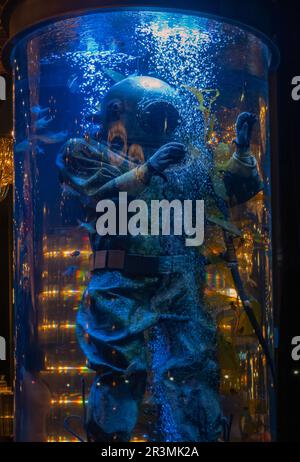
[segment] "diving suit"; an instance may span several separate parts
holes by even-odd
[[[86,428],[90,441],[129,441],[138,421],[140,406],[145,394],[155,408],[158,419],[154,437],[156,441],[183,442],[215,441],[220,437],[222,416],[218,397],[219,373],[216,358],[216,329],[204,306],[203,293],[206,260],[195,247],[186,247],[184,235],[113,235],[99,236],[95,229],[96,219],[96,204],[100,200],[108,198],[118,203],[120,192],[127,192],[129,198],[139,198],[150,204],[151,200],[203,200],[216,197],[212,180],[202,156],[192,158],[183,144],[174,141],[176,130],[181,121],[176,105],[177,95],[174,89],[166,83],[153,77],[133,76],[113,85],[103,99],[100,112],[93,116],[93,122],[102,125],[97,135],[68,141],[56,158],[61,180],[81,196],[89,226],[92,251],[91,262],[91,277],[80,306],[77,321],[78,340],[91,368],[97,373],[89,395]],[[254,116],[243,112],[237,122],[237,148],[224,173],[224,183],[230,204],[245,202],[261,189],[255,158],[248,152]]]

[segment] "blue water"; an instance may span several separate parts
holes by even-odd
[[[78,345],[75,333],[76,315],[82,295],[88,283],[90,246],[87,227],[79,225],[86,217],[76,197],[60,185],[56,162],[57,154],[67,140],[93,135],[100,128],[88,118],[100,111],[104,95],[118,81],[129,76],[148,76],[160,79],[172,86],[177,92],[176,103],[181,122],[173,137],[186,145],[192,158],[199,157],[211,175],[231,157],[235,118],[242,111],[257,113],[260,123],[255,130],[253,148],[265,186],[264,196],[233,213],[234,223],[242,228],[246,237],[239,254],[242,274],[253,297],[259,300],[262,324],[272,333],[270,266],[271,249],[269,232],[271,220],[269,187],[270,183],[268,117],[268,88],[267,81],[269,57],[268,47],[253,35],[237,27],[215,20],[176,13],[132,10],[100,13],[58,21],[39,29],[19,42],[14,52],[13,66],[15,83],[16,251],[15,295],[17,316],[18,387],[27,387],[28,399],[32,399],[31,381],[38,381],[40,397],[35,403],[37,420],[33,422],[23,404],[21,392],[18,393],[18,439],[32,438],[46,440],[72,439],[63,426],[63,419],[70,413],[82,416],[81,393],[81,377],[85,377],[88,388],[94,374],[85,367],[85,359]],[[233,409],[238,420],[244,406],[261,409],[251,416],[268,432],[268,394],[265,368],[258,353],[255,339],[243,337],[243,331],[229,335],[227,325],[238,323],[247,333],[247,323],[230,310],[230,303],[238,303],[230,275],[216,265],[207,271],[207,306],[227,343],[227,359],[221,359],[221,389],[227,409]],[[209,231],[202,254],[223,250],[219,233]],[[136,430],[137,437],[151,434],[153,416],[146,425],[144,417]],[[201,92],[202,105],[196,97],[196,91]],[[82,425],[75,424],[78,432],[83,435]],[[243,437],[235,427],[237,441]],[[235,366],[228,356],[238,358]],[[30,436],[23,427],[33,428]]]

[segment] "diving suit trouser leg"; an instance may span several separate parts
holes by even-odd
[[[92,367],[98,372],[89,397],[87,426],[94,441],[129,441],[134,431],[141,409],[141,403],[146,387],[146,373],[149,378],[148,382],[152,405],[156,408],[157,430],[155,440],[177,442],[215,441],[220,434],[221,415],[218,395],[219,373],[215,356],[216,344],[216,329],[206,312],[202,299],[201,292],[195,281],[195,273],[176,274],[159,278],[134,278],[128,277],[119,272],[112,271],[94,274],[90,282],[88,290],[89,300],[81,305],[77,320],[77,333],[82,348]]]
[[[103,384],[101,376],[96,376],[90,392],[89,398],[86,428],[89,439],[96,442],[129,442],[137,422],[141,400],[144,394],[146,382],[146,374],[140,373],[127,378],[120,376],[105,376],[105,380]]]

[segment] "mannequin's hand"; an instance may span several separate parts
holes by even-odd
[[[165,145],[160,148],[156,152],[146,163],[158,174],[160,174],[171,165],[179,163],[180,161],[184,159],[186,153],[186,149],[184,145],[176,142],[172,142]]]
[[[257,119],[256,115],[246,112],[244,112],[239,115],[236,122],[236,138],[235,142],[239,148],[247,148],[250,146],[252,131]]]

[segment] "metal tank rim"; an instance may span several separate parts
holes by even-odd
[[[158,12],[175,13],[190,16],[206,18],[237,27],[252,34],[262,41],[268,48],[270,52],[271,58],[269,65],[269,71],[276,71],[280,62],[280,53],[276,44],[263,32],[252,26],[226,16],[208,13],[204,11],[186,8],[176,8],[164,7],[163,1],[157,2],[157,6],[149,2],[140,2],[137,7],[137,3],[130,0],[124,1],[118,0],[114,3],[109,0],[102,0],[99,6],[99,0],[89,0],[87,3],[82,0],[66,0],[62,2],[47,2],[46,6],[40,6],[35,15],[32,14],[33,4],[41,4],[40,0],[25,0],[18,10],[22,0],[13,1],[9,0],[5,4],[2,11],[2,19],[3,25],[7,32],[9,37],[2,50],[2,60],[4,67],[9,71],[11,67],[11,55],[13,50],[19,41],[32,34],[38,29],[59,21],[70,19],[75,17],[100,13],[123,11],[136,11],[140,10]],[[22,12],[27,14],[21,15],[20,21],[20,15]]]

